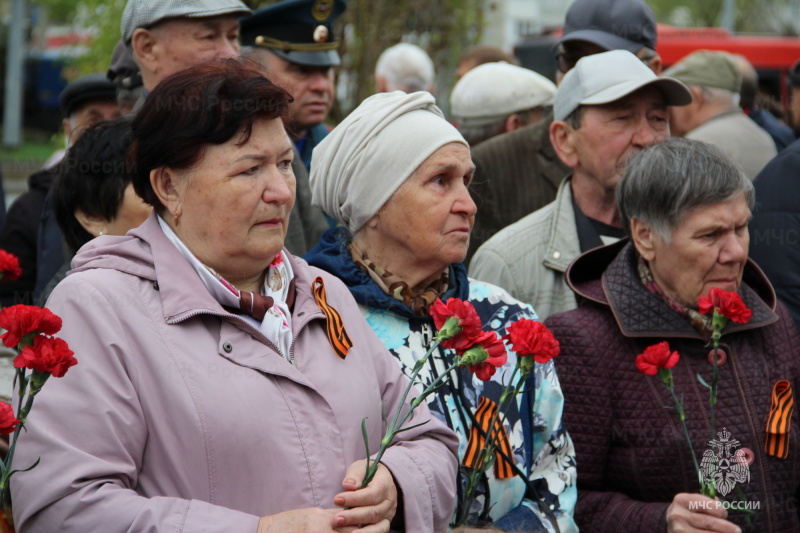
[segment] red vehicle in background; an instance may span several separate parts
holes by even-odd
[[[757,70],[761,87],[763,91],[773,96],[788,110],[790,90],[789,92],[788,73],[794,63],[800,59],[800,38],[747,35],[734,35],[722,28],[683,28],[659,25],[657,51],[661,57],[665,67],[672,65],[693,51],[702,49],[721,50],[744,56]]]

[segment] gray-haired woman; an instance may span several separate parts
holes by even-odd
[[[748,259],[748,225],[754,200],[753,186],[739,167],[716,148],[696,141],[672,139],[642,151],[629,164],[617,192],[618,207],[631,239],[581,255],[568,269],[568,281],[582,302],[578,309],[548,318],[547,323],[561,343],[558,371],[567,400],[564,415],[577,451],[579,497],[575,515],[582,532],[685,531],[737,532],[745,523],[745,514],[725,510],[750,506],[754,532],[800,531],[796,502],[800,482],[797,414],[785,413],[785,433],[769,437],[788,440],[788,455],[781,459],[767,443],[767,420],[774,413],[774,389],[779,382],[789,383],[791,396],[799,383],[800,341],[792,321],[759,268]],[[717,482],[719,503],[699,494],[698,478],[676,409],[664,409],[674,401],[656,377],[638,372],[634,359],[648,347],[664,341],[681,356],[673,371],[675,389],[684,402],[686,422],[697,457],[712,453],[718,458]],[[716,447],[710,446],[709,391],[698,380],[698,374],[710,383],[715,355],[709,344],[712,327],[709,317],[698,312],[698,299],[714,288],[737,292],[753,314],[746,324],[729,323],[722,333],[722,353],[718,354],[719,384],[716,406]]]

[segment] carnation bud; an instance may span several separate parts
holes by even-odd
[[[435,340],[443,341],[454,337],[459,334],[462,330],[459,318],[455,317],[449,317],[445,322],[443,326],[439,330],[435,337],[434,336]]]
[[[461,365],[465,365],[472,366],[481,364],[488,359],[489,355],[482,345],[478,344],[465,351],[461,357],[460,361]]]

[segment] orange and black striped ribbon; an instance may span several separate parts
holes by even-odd
[[[766,429],[766,450],[767,454],[783,459],[788,458],[791,420],[794,404],[792,388],[789,380],[779,380],[773,387],[770,412]]]
[[[471,427],[467,447],[462,462],[465,467],[476,468],[481,460],[481,455],[489,430],[489,426],[498,408],[497,404],[488,398],[481,397],[475,414],[476,426]],[[507,433],[499,417],[495,421],[493,433],[493,438],[496,445],[495,456],[495,474],[498,479],[507,479],[515,476],[511,465],[502,457],[513,457]]]
[[[344,360],[353,344],[344,326],[343,321],[339,313],[331,306],[327,303],[325,287],[322,277],[317,277],[314,282],[313,287],[313,292],[316,303],[326,317],[326,332],[329,342],[336,354]]]

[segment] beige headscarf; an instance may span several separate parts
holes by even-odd
[[[436,105],[434,97],[427,92],[405,93],[396,91],[391,93],[382,93],[369,97],[333,130],[313,151],[310,178],[313,204],[319,206],[329,215],[348,228],[352,235],[373,217],[395,192],[429,156],[446,144],[456,142],[468,145],[456,128],[449,123]]]

